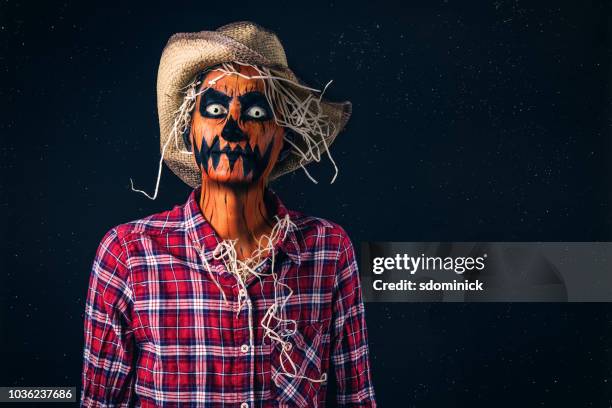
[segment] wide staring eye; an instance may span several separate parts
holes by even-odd
[[[267,111],[263,108],[257,105],[255,105],[251,107],[246,111],[246,115],[251,118],[258,119],[263,119],[267,117]]]
[[[212,116],[223,116],[227,114],[228,110],[223,105],[216,103],[214,103],[207,106],[206,107],[206,113],[207,113]]]

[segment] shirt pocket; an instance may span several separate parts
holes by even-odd
[[[322,384],[326,383],[326,373],[322,373],[322,324],[318,322],[311,322],[307,323],[298,321],[295,332],[287,338],[284,346],[274,341],[270,356],[272,392],[280,406],[291,407],[318,407],[318,393]]]

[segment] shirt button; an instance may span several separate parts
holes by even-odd
[[[240,406],[240,408],[248,408],[249,406],[250,405],[246,402],[243,402]]]
[[[245,344],[241,345],[241,349],[240,347],[241,352],[246,353],[249,351],[249,345]],[[248,407],[248,404],[247,405]]]
[[[240,289],[238,294],[239,294],[240,297],[246,297],[246,291],[244,289]]]
[[[283,346],[284,350],[289,351],[291,350],[292,346],[293,345],[289,342],[285,342]]]

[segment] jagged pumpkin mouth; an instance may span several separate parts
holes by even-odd
[[[257,144],[253,149],[248,141],[246,143],[244,147],[237,143],[232,148],[228,142],[222,149],[219,136],[216,135],[209,146],[204,139],[201,144],[199,152],[196,145],[196,157],[197,163],[207,174],[211,169],[216,170],[224,154],[227,158],[230,172],[233,172],[236,163],[240,161],[242,164],[242,174],[245,179],[252,174],[252,180],[259,178],[266,168],[270,160],[273,144],[269,143],[264,153],[262,154]]]

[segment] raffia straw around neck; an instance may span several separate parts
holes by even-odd
[[[247,259],[239,260],[236,248],[238,240],[226,239],[219,242],[213,253],[214,258],[223,262],[228,272],[233,274],[244,284],[250,275],[260,276],[257,269],[268,256],[274,257],[274,247],[276,243],[285,239],[289,229],[294,226],[289,216],[289,214],[282,218],[275,216],[276,222],[269,235],[262,235],[258,240],[257,247]]]
[[[291,228],[296,228],[288,214],[281,218],[276,215],[276,223],[269,236],[264,235],[260,238],[258,248],[248,260],[238,260],[235,247],[237,240],[225,240],[220,242],[213,252],[213,258],[222,260],[228,271],[236,276],[238,284],[243,294],[238,296],[237,316],[242,310],[244,305],[248,300],[246,281],[251,274],[261,280],[262,277],[271,277],[274,288],[272,301],[261,320],[260,325],[264,330],[263,339],[268,339],[279,347],[280,352],[279,361],[280,365],[279,370],[273,373],[273,380],[278,382],[278,377],[298,378],[317,383],[325,382],[327,380],[326,373],[322,374],[320,378],[314,378],[298,374],[301,370],[294,361],[290,352],[291,348],[290,338],[297,332],[297,322],[287,317],[286,306],[293,293],[291,287],[280,280],[276,270],[274,245],[280,240],[284,240]],[[202,251],[201,256],[211,278],[219,289],[226,303],[229,303],[224,292]],[[250,347],[255,345],[253,325],[251,312],[249,311],[249,325]],[[269,255],[270,261],[270,270],[261,270],[257,268]]]

